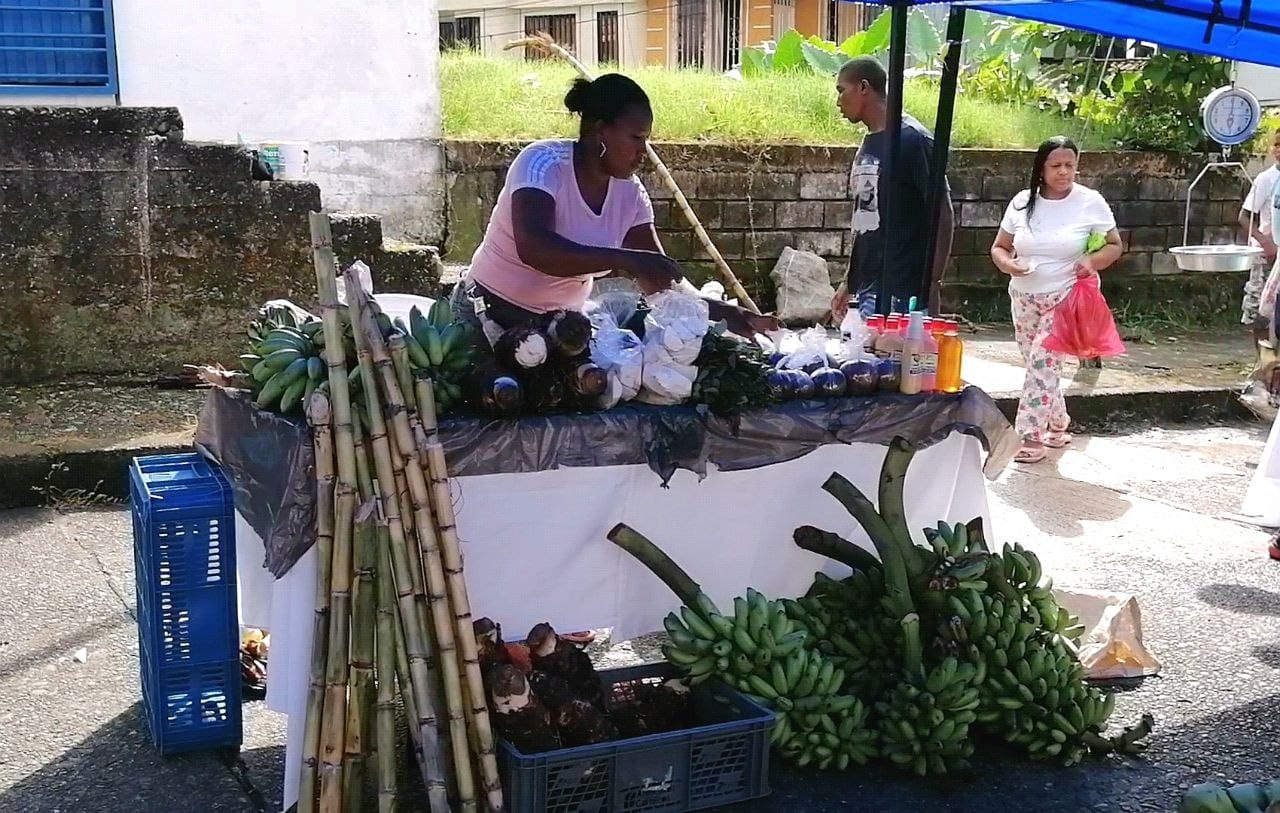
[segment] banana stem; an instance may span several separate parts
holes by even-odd
[[[897,617],[904,618],[915,610],[910,590],[909,579],[901,544],[884,519],[875,509],[868,498],[853,484],[838,473],[833,473],[823,485],[823,489],[837,499],[859,523],[875,545],[885,572],[886,591]]]
[[[701,587],[673,560],[655,544],[627,525],[619,523],[607,535],[608,539],[638,560],[671,589],[686,607],[697,608],[697,596],[702,593]]]
[[[922,675],[923,661],[923,652],[920,634],[920,620],[918,615],[913,612],[904,616],[900,622],[903,639],[903,663],[907,674],[913,678]]]
[[[917,554],[906,518],[904,503],[904,489],[907,472],[916,450],[905,438],[897,436],[889,444],[882,466],[879,484],[878,509],[886,524],[899,540],[899,546],[909,577],[918,578],[924,571],[923,559]]]
[[[802,549],[829,558],[846,565],[856,571],[867,571],[881,567],[881,562],[873,555],[861,547],[833,533],[810,526],[801,526],[794,531],[793,536],[796,545]]]

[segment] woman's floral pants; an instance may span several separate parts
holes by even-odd
[[[1055,308],[1069,294],[1069,290],[1032,294],[1010,291],[1015,337],[1026,366],[1026,374],[1016,417],[1015,428],[1025,441],[1043,442],[1046,435],[1066,430],[1069,420],[1059,382],[1064,356],[1044,350],[1043,344],[1052,331]]]

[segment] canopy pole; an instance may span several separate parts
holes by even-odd
[[[944,57],[934,134],[933,154],[931,158],[928,200],[929,225],[925,264],[922,274],[921,289],[925,303],[929,301],[933,267],[935,262],[949,155],[949,150],[963,41],[966,9],[963,5],[953,5],[950,11],[946,35],[947,49]]]
[[[892,296],[889,285],[893,260],[889,247],[892,230],[898,227],[891,204],[893,193],[893,178],[900,162],[907,28],[909,5],[905,0],[895,0],[890,7],[891,18],[889,63],[888,70],[886,135],[888,143],[887,159],[879,170],[878,182],[880,226],[883,262],[877,297],[877,311],[885,316],[891,312]]]

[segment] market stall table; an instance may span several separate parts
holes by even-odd
[[[441,432],[450,466],[474,612],[494,618],[516,640],[536,622],[548,621],[559,629],[612,628],[615,640],[653,631],[678,602],[645,568],[604,539],[607,530],[624,521],[658,542],[721,603],[753,587],[773,597],[803,594],[817,569],[840,570],[832,562],[799,549],[790,541],[793,528],[808,523],[871,547],[852,517],[819,487],[834,470],[874,495],[886,443],[900,435],[921,447],[912,478],[906,484],[906,507],[911,527],[989,517],[983,475],[996,476],[1017,449],[1017,438],[992,400],[971,387],[958,395],[892,396],[793,402],[728,421],[689,407],[626,407],[601,413],[503,420],[465,419],[442,421]],[[267,705],[289,715],[284,806],[295,801],[311,644],[315,575],[312,455],[308,429],[296,422],[258,410],[242,395],[220,390],[212,392],[202,412],[196,442],[223,465],[236,490],[241,623],[268,628],[272,634]]]

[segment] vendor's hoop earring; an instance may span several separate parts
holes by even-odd
[[[600,144],[600,151],[599,156],[602,160],[604,158],[607,152],[607,145],[602,141]]]

